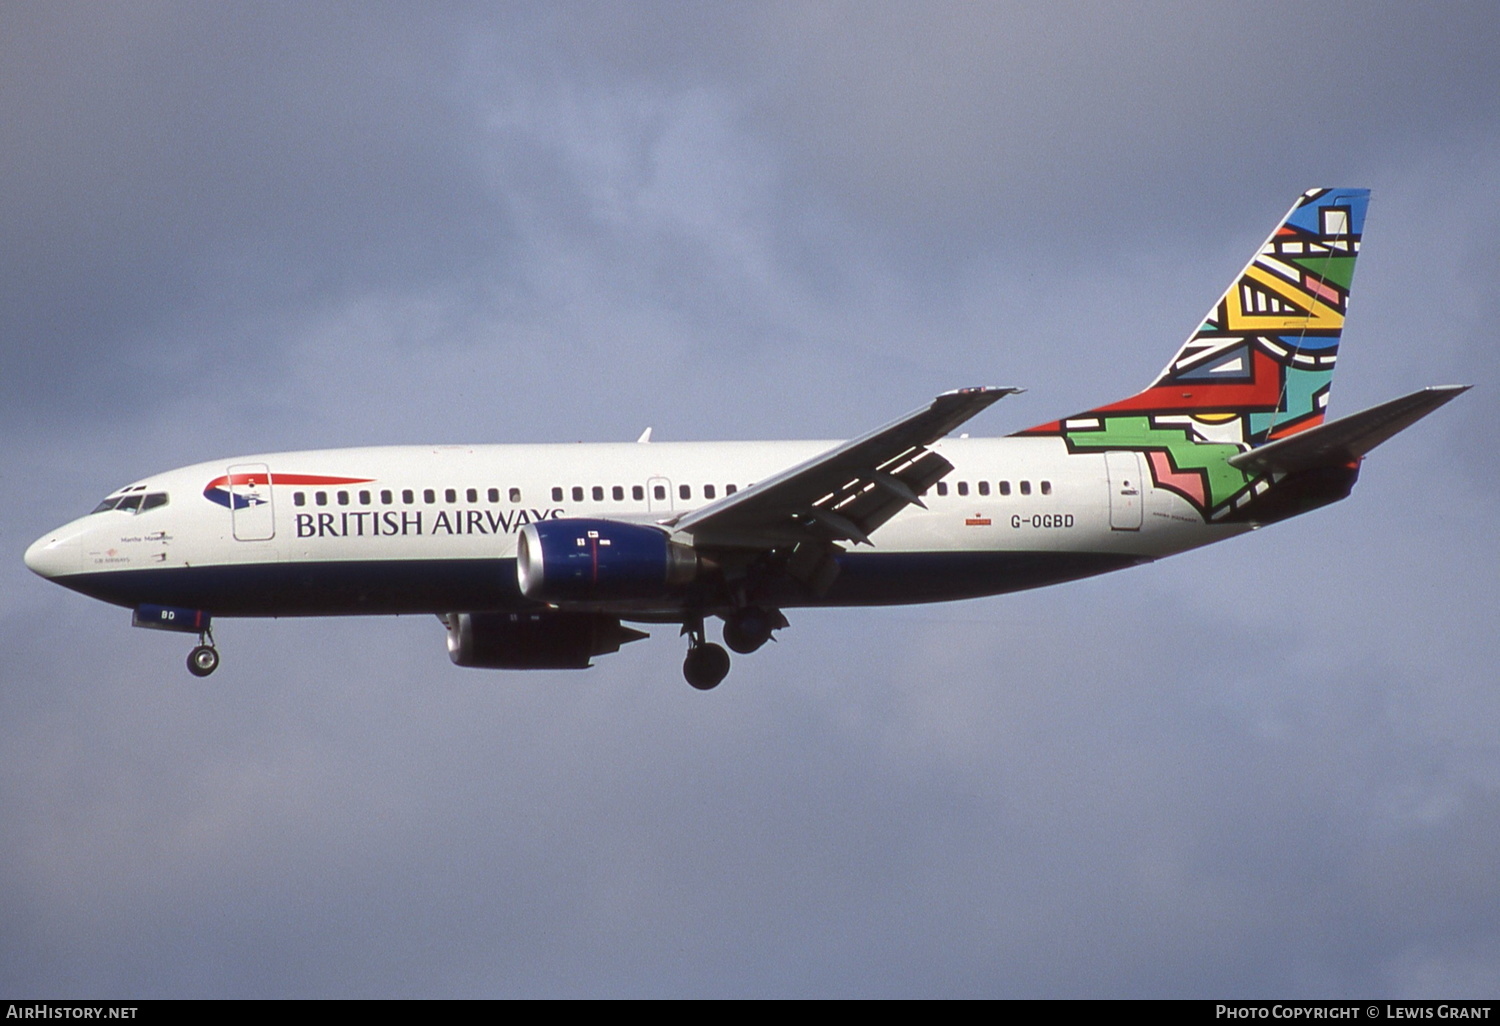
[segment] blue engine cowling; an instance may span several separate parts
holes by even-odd
[[[530,599],[552,603],[578,603],[661,599],[676,593],[695,578],[698,568],[698,557],[691,547],[673,540],[666,531],[656,527],[604,519],[552,519],[526,525],[517,538],[517,574],[522,593]]]

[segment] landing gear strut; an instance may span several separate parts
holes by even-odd
[[[206,677],[215,671],[219,664],[220,658],[209,630],[201,632],[199,638],[200,644],[191,651],[187,660],[187,666],[191,674],[197,677]]]
[[[684,677],[691,686],[699,690],[711,690],[721,683],[730,670],[730,657],[722,646],[706,641],[702,618],[684,623],[683,632],[689,636],[689,648],[683,666]]]

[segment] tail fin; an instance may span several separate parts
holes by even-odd
[[[1146,453],[1158,485],[1180,492],[1214,520],[1249,500],[1247,473],[1226,464],[1226,457],[1323,423],[1369,196],[1366,189],[1312,189],[1300,198],[1155,381],[1138,395],[1025,431],[1021,435],[1061,435],[1072,451],[1133,450]]]

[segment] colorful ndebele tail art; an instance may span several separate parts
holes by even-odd
[[[1143,453],[1156,485],[1182,495],[1210,522],[1254,519],[1276,478],[1235,468],[1225,461],[1232,455],[1322,424],[1369,197],[1365,189],[1313,189],[1304,194],[1152,385],[1133,397],[1018,433],[1023,436],[1062,436],[1071,452],[1129,450]]]

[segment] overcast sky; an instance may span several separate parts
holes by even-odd
[[[881,4],[6,4],[0,7],[0,660],[0,994],[23,996],[1496,996],[1500,967],[1500,666],[1494,306],[1500,277],[1500,9],[1493,4]],[[372,443],[630,440],[651,424],[658,439],[850,437],[960,385],[1024,385],[970,428],[1001,434],[1135,392],[1156,373],[1301,190],[1325,184],[1374,190],[1331,409],[1342,415],[1430,383],[1475,383],[1475,390],[1375,453],[1350,501],[1211,549],[1058,589],[945,606],[791,613],[792,626],[707,695],[682,683],[680,640],[667,628],[582,673],[500,673],[452,668],[435,618],[220,622],[221,670],[205,682],[186,675],[187,638],[130,629],[129,615],[37,579],[20,562],[25,545],[128,481],[177,465],[252,452]]]

